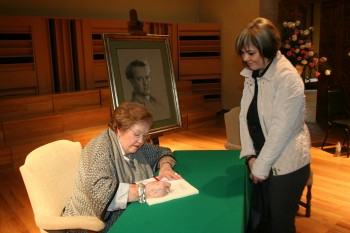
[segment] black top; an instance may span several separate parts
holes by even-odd
[[[258,77],[262,77],[266,71],[269,67],[271,63],[269,63],[267,67],[263,70],[257,70],[253,71],[252,76],[253,79],[254,77],[255,83],[254,95],[248,110],[247,115],[247,119],[249,134],[253,141],[253,145],[256,152],[256,155],[260,155],[259,154],[265,142],[265,138],[260,124],[258,111],[257,106],[258,85],[257,80]]]

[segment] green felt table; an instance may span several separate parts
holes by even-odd
[[[244,164],[244,160],[239,160],[239,151],[231,150],[194,150],[189,151],[175,151],[174,154],[177,159],[176,171],[182,175],[187,181],[199,190],[199,194],[194,195],[150,206],[146,204],[141,204],[137,202],[130,204],[129,206],[115,223],[109,231],[111,233],[145,233],[149,232],[170,233],[186,233],[190,232],[201,233],[211,233],[215,232],[226,233],[235,233],[244,232],[246,219],[247,197],[246,168]]]

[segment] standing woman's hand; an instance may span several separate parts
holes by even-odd
[[[263,179],[261,179],[253,175],[252,171],[250,174],[250,177],[255,184],[262,182],[264,180],[268,178],[266,177]],[[248,163],[250,170],[251,172],[252,170],[253,166],[255,162],[256,158],[251,158],[248,162]]]

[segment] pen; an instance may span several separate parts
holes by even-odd
[[[160,181],[157,177],[153,175],[153,177],[156,181]]]

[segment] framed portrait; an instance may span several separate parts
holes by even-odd
[[[162,35],[132,36],[127,34],[104,34],[103,37],[109,77],[113,107],[114,109],[121,103],[127,101],[138,102],[144,105],[149,111],[153,115],[154,123],[150,133],[153,134],[176,129],[181,127],[181,117],[172,61],[168,36]]]

